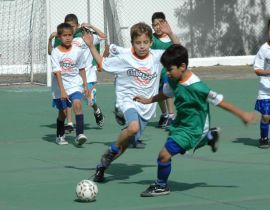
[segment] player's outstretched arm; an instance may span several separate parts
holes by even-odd
[[[107,38],[105,33],[101,31],[101,30],[89,23],[83,23],[82,22],[81,27],[85,27],[90,29],[90,28],[94,30],[97,34],[97,35],[103,39],[106,39]]]
[[[135,101],[139,102],[143,104],[148,104],[156,102],[162,101],[168,98],[165,94],[161,93],[158,94],[150,98],[146,98],[142,96],[136,96],[132,99]]]
[[[257,121],[258,117],[258,115],[254,112],[248,112],[244,111],[232,104],[224,100],[223,100],[217,105],[220,107],[225,110],[226,110],[230,112],[241,119],[242,120],[244,124],[249,124],[254,122]]]
[[[86,33],[83,35],[83,39],[86,44],[89,48],[91,52],[92,55],[96,61],[99,67],[102,65],[102,60],[103,58],[101,57],[93,43],[93,37],[90,33]]]
[[[177,37],[173,32],[171,29],[170,25],[169,24],[167,21],[161,21],[159,22],[160,28],[160,30],[164,33],[168,35],[173,43],[176,44],[180,44],[180,43]]]

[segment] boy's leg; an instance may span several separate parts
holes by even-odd
[[[139,116],[138,115],[138,119],[140,128],[138,132],[137,131],[136,135],[131,137],[129,143],[130,141],[129,147],[139,149],[144,149],[146,145],[146,144],[141,141],[143,140],[140,140],[141,137],[147,125],[148,121],[146,120],[145,120]]]
[[[156,181],[152,184],[143,192],[141,194],[142,197],[150,197],[162,195],[166,195],[170,193],[170,190],[167,184],[168,178],[171,172],[171,160],[172,156],[173,156],[180,153],[180,154],[184,154],[185,150],[176,143],[172,138],[168,138],[163,149],[160,151],[158,161],[158,166],[157,177]]]
[[[72,109],[71,107],[67,107],[67,120],[68,122],[66,126],[65,125],[65,130],[67,133],[71,133],[74,129],[73,123],[72,120]]]
[[[87,137],[84,134],[84,117],[82,111],[82,105],[81,103],[82,95],[80,92],[76,92],[70,95],[70,100],[72,101],[75,114],[76,124],[76,136],[75,141],[74,141],[76,145],[80,146],[86,142],[87,141]]]
[[[157,128],[163,128],[165,127],[167,123],[168,117],[167,109],[165,100],[163,101],[158,102],[159,106],[161,110],[161,115],[158,123]]]
[[[163,126],[162,128],[168,129],[168,128],[174,119],[174,111],[173,98],[169,98],[166,100],[166,104],[168,111],[168,118],[166,122]]]
[[[268,137],[269,131],[269,118],[270,116],[266,115],[268,116],[262,115],[261,121],[260,124],[260,137],[261,137],[259,141],[259,147],[263,149],[265,149],[269,148],[269,141]]]

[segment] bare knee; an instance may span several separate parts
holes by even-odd
[[[165,148],[161,149],[161,150],[159,154],[158,161],[163,162],[169,162],[170,161],[172,156],[171,155],[167,150],[168,149]]]
[[[262,122],[267,123],[270,121],[270,115],[262,115],[261,120]]]
[[[140,126],[139,128],[139,123],[137,121],[133,121],[135,122],[132,122],[128,125],[127,130],[127,132],[128,136],[132,136],[136,135],[136,134],[139,130]]]
[[[81,114],[82,114],[82,105],[80,100],[74,100],[73,103],[73,108],[76,115]]]

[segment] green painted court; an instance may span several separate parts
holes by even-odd
[[[97,129],[92,112],[84,104],[85,124],[85,132],[89,141],[81,148],[75,147],[72,143],[75,133],[68,135],[69,145],[60,146],[55,144],[55,125],[57,110],[51,107],[51,100],[50,89],[45,87],[0,87],[1,102],[0,117],[0,187],[0,210],[81,210],[85,209],[106,210],[198,210],[265,210],[270,208],[270,150],[258,149],[259,123],[246,127],[236,118],[229,113],[216,107],[211,106],[212,127],[216,126],[221,127],[220,147],[217,153],[211,153],[210,148],[206,147],[199,150],[193,155],[190,151],[189,155],[174,157],[172,173],[170,179],[171,195],[153,198],[142,198],[138,195],[156,178],[156,159],[159,151],[165,142],[167,133],[163,130],[155,128],[159,117],[159,109],[156,117],[151,120],[142,138],[147,145],[145,149],[130,149],[112,164],[106,175],[107,181],[103,184],[98,184],[99,191],[96,202],[86,203],[76,202],[75,189],[76,185],[80,180],[88,178],[94,174],[96,165],[109,144],[115,140],[121,128],[115,121],[113,113],[114,105],[114,88],[112,84],[103,84],[98,86],[98,103],[101,107],[105,115],[105,124],[103,129]],[[249,111],[253,110],[256,97],[258,81],[254,78],[244,80],[209,80],[205,82],[214,90],[224,94],[225,98],[242,108]]]

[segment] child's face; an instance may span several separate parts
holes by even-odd
[[[153,24],[152,22],[152,27],[156,34],[159,36],[163,35],[163,33],[160,29],[160,24],[159,26],[160,22],[165,22],[165,20],[163,19],[154,19]]]
[[[173,80],[179,81],[180,80],[184,80],[185,78],[186,66],[187,65],[183,64],[181,65],[180,66],[180,67],[175,66],[177,65],[173,65],[166,69],[167,70],[167,74],[170,79]]]
[[[64,47],[70,47],[72,44],[73,35],[73,31],[70,29],[64,29],[61,35],[58,36],[58,38],[59,38],[61,42]]]
[[[150,37],[145,34],[143,34],[135,38],[134,39],[132,43],[133,49],[134,47],[135,54],[139,57],[144,57],[148,55],[150,47],[151,47],[152,43],[152,40],[151,42]]]
[[[75,34],[76,31],[79,27],[80,26],[76,23],[72,21],[67,21],[69,22],[65,22],[71,25],[73,30],[73,34]]]

